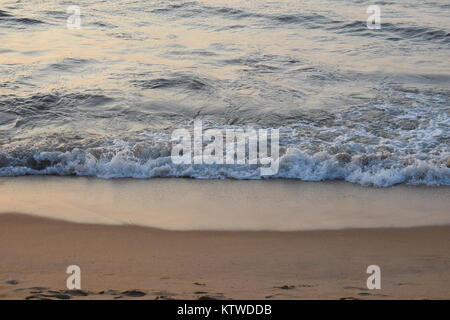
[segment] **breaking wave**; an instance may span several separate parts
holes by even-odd
[[[177,177],[203,179],[255,179],[278,178],[297,179],[307,181],[342,180],[365,185],[384,187],[400,184],[450,185],[450,118],[446,109],[440,111],[422,106],[413,108],[402,106],[380,105],[348,109],[332,116],[321,113],[314,118],[304,119],[288,126],[278,127],[280,131],[280,160],[278,173],[272,176],[261,176],[260,165],[211,165],[203,164],[179,165],[171,162],[171,130],[138,130],[127,135],[114,137],[101,135],[84,136],[56,135],[42,137],[38,141],[32,137],[5,144],[0,150],[0,176],[39,175],[59,175],[90,176],[102,178],[138,178]],[[258,129],[262,126],[222,125],[206,120],[204,129]],[[192,128],[192,122],[177,125],[188,129]]]

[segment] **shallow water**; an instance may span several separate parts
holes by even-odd
[[[81,223],[122,225],[127,224],[174,230],[225,230],[229,231],[260,230],[284,231],[396,227],[408,227],[442,225],[449,225],[450,187],[398,186],[387,188],[366,188],[345,182],[325,182],[319,183],[290,180],[252,181],[223,180],[163,179],[141,180],[134,179],[108,180],[81,177],[76,179],[65,177],[1,177],[0,182],[0,213],[24,213],[49,218]]]
[[[366,185],[387,186],[398,184],[450,185],[450,6],[448,0],[400,1],[316,0],[250,0],[151,1],[137,0],[113,1],[88,0],[72,1],[18,1],[0,0],[0,176],[36,174],[77,175],[107,178],[130,177],[137,178],[170,177],[256,179],[261,178],[258,168],[247,166],[175,166],[170,159],[170,135],[174,128],[191,127],[194,119],[204,119],[207,128],[280,128],[281,164],[276,178],[290,178],[310,181],[343,180]],[[366,28],[367,5],[380,4],[382,23],[380,31]],[[81,30],[66,29],[67,7],[76,4],[81,8]]]

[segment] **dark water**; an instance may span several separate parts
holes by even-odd
[[[170,159],[170,136],[173,128],[190,127],[195,119],[204,119],[205,127],[226,128],[280,128],[281,157],[280,170],[276,177],[314,181],[339,179],[367,185],[386,186],[401,183],[439,185],[450,185],[450,2],[446,0],[422,1],[408,0],[386,1],[329,0],[171,1],[102,1],[98,0],[66,1],[10,1],[0,0],[0,176],[34,174],[85,175],[105,178],[124,177],[178,177],[256,179],[260,177],[258,169],[250,166],[175,166]],[[366,8],[374,3],[381,7],[381,30],[368,30]],[[67,7],[75,4],[81,8],[81,30],[67,30]]]

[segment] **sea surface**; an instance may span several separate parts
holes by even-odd
[[[0,176],[43,175],[88,176],[103,178],[126,178],[182,177],[204,179],[265,179],[256,165],[174,165],[171,160],[171,134],[175,128],[191,128],[195,120],[203,120],[205,128],[233,129],[272,128],[280,130],[280,168],[274,178],[310,181],[341,180],[364,185],[385,187],[397,184],[450,185],[450,0],[423,0],[370,1],[350,0],[246,0],[201,0],[197,1],[171,0],[102,0],[43,1],[0,0]],[[381,9],[381,30],[367,29],[368,5],[378,5]],[[80,7],[81,29],[67,29],[68,7],[73,5]]]

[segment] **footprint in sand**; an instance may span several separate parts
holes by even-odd
[[[27,289],[31,290],[40,291],[48,290],[50,288],[44,287],[31,287]]]
[[[29,293],[34,294],[38,293],[42,293],[44,291],[50,289],[46,287],[31,287],[29,288],[18,288],[13,290],[16,292],[29,291]]]
[[[206,286],[206,284],[197,282],[195,282],[192,284],[199,286]]]
[[[160,295],[158,296],[156,296],[155,300],[176,300],[176,299],[170,296]]]
[[[29,288],[32,295],[25,298],[28,300],[36,299],[43,300],[53,299],[68,300],[74,297],[87,296],[93,293],[91,292],[80,290],[46,290],[49,288],[41,287],[33,287]]]
[[[121,296],[132,297],[142,297],[146,295],[146,293],[135,289],[133,290],[128,290],[121,293],[123,295]]]
[[[218,300],[217,298],[205,295],[200,297],[196,300]]]
[[[53,299],[43,297],[39,295],[31,295],[33,296],[28,296],[24,299],[29,300],[51,300]]]
[[[294,289],[297,287],[294,285],[282,285],[284,286],[274,287],[276,289],[289,290]]]
[[[63,300],[68,300],[72,297],[66,294],[58,294],[60,293],[55,294],[51,294],[37,293],[39,294],[32,295],[25,298],[27,300],[51,300],[51,298],[53,298]]]
[[[62,291],[62,293],[72,296],[88,296],[88,295],[93,293],[81,290],[64,290],[66,291]]]
[[[197,295],[197,300],[224,300],[228,299],[224,296],[224,294],[220,292],[218,293],[210,293],[203,291],[199,291],[192,293],[195,295]]]
[[[130,290],[128,291],[122,292],[123,295],[131,297],[141,297],[146,295],[147,294],[143,292],[138,290]]]
[[[109,289],[108,290],[104,290],[99,292],[98,294],[101,295],[117,295],[121,294],[116,290],[113,290]]]

